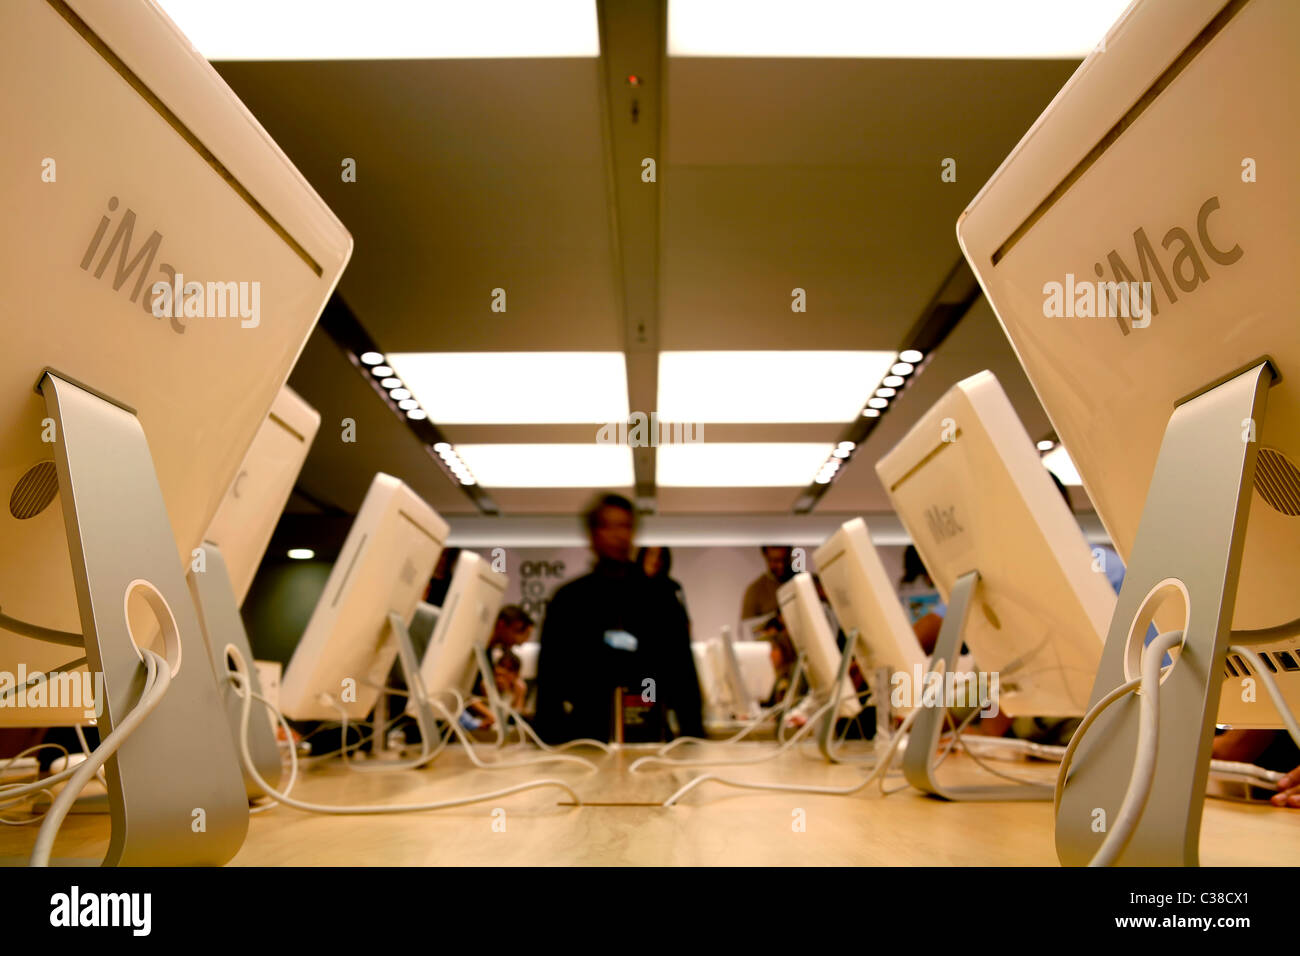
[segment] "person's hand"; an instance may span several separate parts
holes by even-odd
[[[1278,793],[1270,798],[1270,802],[1279,807],[1300,808],[1300,767],[1298,767],[1280,779],[1277,784]]]
[[[796,713],[787,718],[786,722],[787,726],[797,729],[802,727],[808,722],[805,715]]]

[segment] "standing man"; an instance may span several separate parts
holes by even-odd
[[[631,558],[635,516],[632,503],[619,494],[600,494],[583,517],[596,562],[589,573],[559,587],[547,607],[540,640],[536,728],[544,740],[555,743],[581,738],[610,740],[615,710],[615,690],[621,687],[652,704],[662,716],[669,735],[703,736],[702,706],[685,609],[675,590],[662,578],[648,578]]]
[[[793,578],[792,561],[792,548],[788,546],[762,546],[760,550],[767,566],[765,573],[751,583],[745,591],[742,603],[741,620],[747,621],[757,617],[769,617],[778,612],[778,604],[776,594],[778,586]]]

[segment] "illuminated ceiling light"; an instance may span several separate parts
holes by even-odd
[[[914,366],[922,361],[924,357],[923,353],[914,349],[910,349],[900,352],[898,358],[902,364],[911,364]]]
[[[880,417],[880,412],[878,409],[869,407],[862,411],[862,417],[875,418]]]
[[[1128,4],[1128,0],[1091,0],[1085,3],[1045,3],[1040,0],[913,0],[901,3],[865,3],[860,0],[803,0],[798,4],[733,0],[694,0],[669,4],[667,53],[671,56],[800,58],[1079,59],[1095,47]]]
[[[600,444],[593,441],[584,443],[474,444],[458,446],[458,450],[480,483],[491,488],[629,488],[635,485],[631,448],[620,444]]]
[[[905,384],[906,379],[898,375],[888,375],[882,381],[882,385],[887,387],[896,388],[900,387]]]
[[[382,380],[380,384],[386,389],[390,389],[400,387],[402,383],[401,379],[394,377],[390,377]]]
[[[364,4],[343,0],[234,0],[161,0],[162,7],[199,51],[210,60],[339,60],[597,57],[600,52],[596,6],[592,0],[473,0],[469,2],[430,2],[426,0],[369,0]]]
[[[476,481],[473,476],[468,474],[460,479],[461,484],[467,486],[471,486],[476,484]]]
[[[625,353],[621,352],[503,352],[469,353],[439,352],[390,354],[388,358],[422,407],[440,424],[600,424],[626,421],[629,414]],[[505,487],[496,482],[484,480],[491,487]],[[491,388],[483,388],[483,382],[492,382]]]
[[[909,375],[915,370],[915,366],[908,362],[898,362],[893,365],[890,370],[891,374],[898,376],[904,376]],[[914,354],[912,353],[903,353],[906,354]]]
[[[815,479],[815,483],[820,484],[826,484],[830,483],[831,477],[828,475],[818,474]]]
[[[843,440],[838,443],[837,447],[839,448],[852,450],[856,447],[856,443],[851,440]]]
[[[1065,447],[1061,445],[1042,456],[1042,463],[1066,486],[1082,486],[1083,482],[1072,460],[1066,451]]]
[[[287,550],[287,557],[294,560],[310,560],[315,557],[315,553],[312,549],[304,548],[295,548]]]
[[[360,361],[364,364],[372,366],[382,364],[385,358],[381,353],[373,351],[367,351],[360,356]]]
[[[861,406],[860,382],[879,381],[895,358],[892,353],[867,351],[667,351],[659,353],[658,416],[661,421],[703,423],[738,423],[771,424],[842,422],[853,418]]]
[[[433,447],[434,451],[440,454],[443,454],[451,451],[451,445],[444,441],[434,443]]]
[[[884,398],[875,397],[868,400],[868,407],[875,409],[885,409],[888,405],[888,400]]]
[[[833,446],[826,443],[731,443],[699,442],[660,445],[656,455],[656,483],[662,487],[806,487],[808,476],[823,467]]]
[[[897,394],[896,389],[889,387],[881,387],[876,390],[875,395],[882,398],[892,398]]]
[[[398,402],[399,408],[405,411],[409,411],[418,407],[418,401],[408,398]]]
[[[423,410],[417,407],[407,411],[407,418],[414,420],[426,420],[428,416]]]
[[[384,365],[379,365],[371,369],[372,374],[376,377],[381,379],[395,375],[394,372],[390,366]]]
[[[851,449],[837,448],[832,454],[837,459],[847,459],[851,453]]]
[[[411,392],[407,389],[403,387],[399,387],[391,390],[390,397],[395,400],[399,401],[411,398]]]
[[[1050,451],[1055,446],[1055,442],[1049,439],[1045,439],[1043,440],[1039,440],[1036,444],[1039,451]]]

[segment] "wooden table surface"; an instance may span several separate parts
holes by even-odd
[[[658,803],[695,775],[710,772],[743,780],[837,786],[855,784],[865,773],[859,766],[827,764],[810,748],[751,766],[646,768],[631,774],[627,765],[649,751],[628,749],[608,756],[586,750],[598,770],[562,763],[484,770],[473,767],[462,749],[453,745],[426,770],[360,774],[335,761],[304,772],[293,792],[298,798],[323,804],[406,803],[444,799],[497,789],[536,778],[563,779],[586,801],[610,805],[563,806],[568,797],[561,789],[534,790],[475,805],[424,813],[374,816],[313,815],[283,806],[252,816],[248,837],[232,865],[1019,865],[1056,866],[1049,803],[945,803],[908,789],[883,797],[876,783],[852,796],[754,792],[704,784],[673,808],[630,804]],[[1202,820],[1201,863],[1220,866],[1293,865],[1300,861],[1300,812],[1210,799]],[[65,822],[55,847],[55,857],[101,858],[107,846],[108,821],[106,816],[72,815]],[[776,744],[762,742],[680,748],[674,754],[692,759],[749,758],[774,752]],[[36,827],[0,827],[0,858],[24,857],[34,841]],[[994,782],[964,754],[953,754],[941,769],[941,778],[953,782]],[[1056,773],[1053,765],[999,760],[994,765],[1009,773],[1051,781]],[[540,752],[514,744],[503,749],[479,748],[484,760],[520,759]],[[901,776],[891,776],[887,786],[902,786]]]

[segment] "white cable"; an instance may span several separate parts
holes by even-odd
[[[81,725],[74,725],[74,731],[83,749],[83,752],[88,758],[92,752],[83,731]],[[107,788],[108,785],[105,770],[101,767],[97,772],[97,776],[100,782]]]
[[[1260,679],[1264,684],[1280,715],[1287,730],[1296,746],[1300,748],[1300,727],[1295,716],[1288,707],[1284,697],[1267,667],[1255,651],[1242,645],[1231,645],[1228,650],[1245,658],[1251,663]]]
[[[38,867],[48,867],[54,841],[62,822],[72,807],[75,800],[96,772],[121,746],[161,702],[171,682],[171,668],[167,661],[151,650],[145,649],[142,653],[147,672],[145,687],[139,701],[126,716],[102,741],[92,754],[81,763],[55,799],[43,818],[29,864]]]
[[[1113,865],[1128,845],[1142,816],[1154,781],[1158,749],[1160,680],[1165,653],[1182,642],[1183,630],[1176,630],[1159,635],[1148,644],[1141,658],[1141,703],[1136,754],[1128,787],[1116,817],[1100,847],[1088,865],[1096,867]]]
[[[612,754],[613,748],[607,743],[591,738],[582,738],[571,740],[559,745],[550,745],[543,741],[528,721],[511,705],[503,702],[507,717],[513,717],[521,732],[521,737],[526,737],[542,750],[553,753],[557,753],[572,748],[582,746],[592,746],[607,754]]]
[[[894,735],[884,756],[864,779],[856,785],[841,788],[784,784],[754,783],[718,777],[712,774],[706,774],[695,778],[670,796],[662,805],[666,807],[672,806],[694,788],[706,782],[713,782],[737,788],[781,792],[794,792],[833,795],[850,795],[861,790],[887,771],[892,763],[900,744],[921,708],[917,708],[905,718],[898,732]]]
[[[299,800],[271,786],[261,775],[251,755],[249,744],[249,723],[253,699],[253,694],[241,694],[243,702],[241,712],[239,743],[241,757],[249,774],[263,791],[278,802],[306,812],[341,815],[370,815],[426,811],[467,805],[486,801],[533,789],[555,787],[566,791],[572,798],[575,805],[582,806],[581,800],[569,785],[559,780],[546,779],[533,781],[499,790],[456,799],[418,804],[368,805],[343,806],[314,804]],[[247,664],[235,650],[235,672],[246,680]],[[297,754],[291,747],[289,752],[293,772],[296,776]]]
[[[772,760],[796,744],[815,727],[819,718],[838,703],[833,698],[815,712],[803,727],[774,750],[755,757],[724,760],[712,759],[680,760],[654,755],[650,755],[640,758],[629,765],[628,772],[636,774],[641,766],[648,764],[658,764],[677,767],[720,766],[735,766],[756,764]]]

